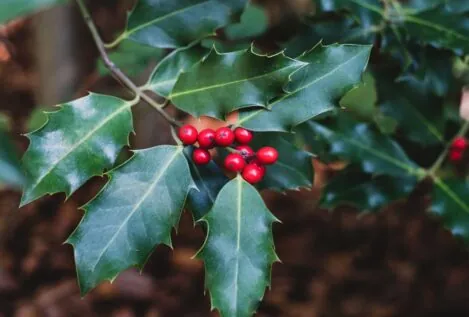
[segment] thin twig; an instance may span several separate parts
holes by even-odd
[[[428,171],[428,175],[435,179],[436,174],[439,169],[440,169],[446,158],[447,157],[453,143],[455,139],[465,136],[469,130],[469,121],[468,121],[464,123],[464,124],[456,135],[451,141],[452,142],[448,143],[444,150],[440,155],[436,161]]]
[[[76,0],[85,21],[90,31],[101,56],[106,66],[114,76],[140,98],[146,102],[162,115],[171,125],[181,127],[182,123],[178,121],[168,114],[164,109],[166,102],[162,104],[158,103],[134,84],[132,80],[119,69],[111,60],[105,48],[103,40],[102,40],[96,27],[87,8],[82,0]]]

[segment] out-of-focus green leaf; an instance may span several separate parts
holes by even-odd
[[[380,103],[379,107],[384,115],[394,118],[398,124],[398,129],[402,132],[402,136],[412,141],[425,145],[430,145],[444,142],[444,132],[445,122],[443,114],[443,100],[439,97],[431,93],[424,83],[411,76],[405,78],[401,78],[398,83],[380,76],[378,88]]]
[[[376,131],[370,124],[359,122],[353,119],[347,114],[342,112],[338,117],[325,119],[323,122],[307,121],[299,131],[301,133],[308,133],[315,134],[324,141],[330,143],[330,153],[348,161],[359,165],[363,171],[370,174],[383,175],[388,175],[396,177],[410,177],[408,176],[420,177],[422,173],[416,163],[412,161],[398,144],[390,138]]]
[[[110,59],[127,75],[131,76],[135,76],[145,70],[149,63],[157,61],[163,57],[165,50],[140,44],[135,42],[126,40],[121,43],[118,48],[109,54]],[[100,58],[98,61],[98,71],[100,75],[107,75],[110,73]]]
[[[265,9],[261,7],[254,4],[250,4],[245,10],[241,16],[241,20],[239,23],[228,25],[225,29],[225,34],[229,40],[236,40],[259,36],[264,33],[267,29],[269,25],[268,17]]]
[[[454,236],[459,237],[467,244],[469,244],[469,182],[461,179],[455,179],[443,180],[438,178],[435,181],[432,199],[432,204],[430,208],[431,213],[441,219],[444,226],[451,231]]]
[[[311,187],[314,177],[314,172],[312,164],[312,155],[309,153],[298,148],[292,143],[287,134],[281,133],[256,133],[251,145],[256,150],[265,146],[271,146],[277,149],[279,153],[279,160],[274,164],[266,167],[267,171],[264,178],[259,185],[262,188],[271,189],[280,191],[296,189],[303,187]]]
[[[9,186],[17,187],[21,187],[24,183],[24,176],[21,170],[20,163],[17,154],[8,134],[4,130],[2,126],[0,126],[0,184],[5,184]]]
[[[335,208],[340,205],[345,204],[352,205],[362,211],[375,211],[395,200],[405,197],[411,193],[417,182],[416,178],[411,176],[407,177],[394,177],[387,175],[381,175],[375,176],[365,173],[355,166],[349,166],[344,170],[340,171],[338,175],[329,182],[323,190],[323,195],[321,201],[321,205],[325,208]]]
[[[347,108],[351,112],[352,112],[362,119],[368,121],[372,121],[376,111],[377,93],[376,91],[375,80],[373,76],[370,72],[366,72],[363,77],[363,82],[359,84],[356,88],[350,91],[341,99],[340,104],[343,107]]]
[[[0,25],[10,20],[18,17],[23,15],[30,14],[43,9],[66,2],[68,0],[0,0]]]

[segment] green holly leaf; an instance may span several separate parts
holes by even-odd
[[[377,175],[375,176],[365,173],[355,166],[349,166],[330,181],[323,190],[321,202],[322,207],[331,209],[344,204],[348,204],[353,206],[362,211],[376,211],[386,205],[396,200],[406,197],[412,192],[415,187],[417,182],[416,178],[412,176],[406,177],[393,177],[386,175]]]
[[[283,131],[288,132],[294,127],[314,117],[336,109],[341,98],[356,85],[360,82],[361,76],[368,62],[371,46],[361,45],[333,45],[327,46],[317,45],[313,49],[301,56],[299,60],[308,64],[293,73],[290,77],[290,82],[285,86],[286,93],[272,102],[269,106],[270,110],[258,109],[240,111],[237,125],[255,131]]]
[[[309,133],[317,135],[321,139],[329,143],[330,147],[330,154],[334,155],[359,165],[363,171],[370,174],[383,175],[388,175],[398,177],[408,177],[410,176],[419,177],[423,175],[416,163],[410,160],[407,155],[399,145],[389,137],[382,134],[375,130],[370,124],[359,122],[353,119],[345,113],[340,113],[342,114],[334,118],[329,118],[322,122],[308,121],[298,130],[301,133]]]
[[[402,17],[404,21],[404,28],[410,35],[419,41],[428,43],[437,48],[448,48],[460,55],[469,53],[469,17],[462,14],[456,14],[453,12],[449,12],[443,8],[439,7],[432,10],[425,11],[414,15],[406,14]]]
[[[153,71],[148,82],[143,89],[150,90],[162,96],[167,97],[170,95],[177,80],[181,73],[188,71],[195,64],[203,59],[209,52],[209,50],[197,45],[193,45],[186,48],[179,49],[174,51],[163,59],[156,67]]]
[[[327,45],[338,43],[371,44],[379,28],[374,25],[361,25],[354,17],[343,17],[345,18],[322,21],[318,19],[313,19],[304,23],[297,35],[287,42],[282,45],[285,49],[285,55],[292,57],[297,57],[307,50],[310,49],[311,43],[317,43],[320,41]]]
[[[60,4],[66,2],[66,0],[33,0],[35,1],[27,0],[2,0],[0,4],[0,25],[10,20],[20,16],[33,13],[40,10],[46,9],[49,7]]]
[[[94,175],[101,175],[103,170],[112,167],[122,147],[128,144],[128,136],[133,130],[131,107],[136,101],[128,101],[109,96],[92,93],[85,97],[59,106],[59,111],[48,113],[48,123],[41,128],[27,135],[30,140],[30,145],[23,158],[23,163],[27,178],[27,183],[24,189],[21,205],[25,205],[44,195],[65,192],[68,197]]]
[[[266,166],[267,171],[263,180],[259,185],[260,188],[271,189],[279,191],[298,189],[302,187],[311,188],[314,177],[314,172],[312,162],[312,155],[308,152],[299,149],[293,144],[290,136],[282,133],[256,133],[251,145],[255,151],[265,146],[271,146],[277,149],[279,153],[279,159],[275,164]]]
[[[420,12],[433,9],[439,6],[440,6],[446,2],[446,0],[411,0],[404,3],[403,2],[403,6],[405,9],[409,9],[416,13],[416,12]],[[450,2],[454,2],[454,0],[450,0]]]
[[[115,46],[125,39],[129,39],[144,44],[155,47],[164,48],[177,48],[184,47],[195,41],[214,34],[215,30],[229,24],[236,13],[245,6],[247,0],[233,0],[227,3],[223,1],[209,0],[188,0],[168,1],[146,0],[139,0],[133,10],[129,15],[126,30],[112,43],[108,45],[111,47]]]
[[[411,141],[425,145],[430,145],[439,144],[445,141],[444,134],[445,120],[443,114],[443,100],[431,93],[425,83],[417,79],[409,74],[407,77],[402,77],[398,82],[394,82],[381,76],[377,86],[380,100],[380,109],[384,115],[394,118],[398,122],[398,127],[403,136]]]
[[[165,50],[139,44],[135,42],[127,40],[122,42],[117,49],[109,54],[109,56],[116,66],[122,70],[127,76],[136,76],[145,70],[145,69],[151,62],[156,61],[162,58]],[[100,58],[97,66],[99,75],[107,75],[111,73]]]
[[[189,163],[191,174],[197,188],[198,189],[193,189],[189,192],[188,201],[189,208],[192,212],[195,221],[200,219],[208,213],[212,207],[219,192],[229,180],[218,165],[212,161],[206,165],[196,165],[192,160],[191,155],[193,148],[188,146],[185,151],[185,154]]]
[[[246,8],[242,15],[239,23],[228,25],[225,29],[225,33],[226,37],[230,40],[237,40],[256,37],[261,35],[268,29],[269,23],[269,18],[267,13],[264,8],[254,4],[249,4]]]
[[[469,195],[469,183],[467,180],[457,179],[444,180],[437,178],[435,181],[432,197],[432,204],[429,211],[434,215],[440,218],[444,226],[451,231],[453,235],[461,238],[467,245],[469,242],[469,203],[468,199]]]
[[[24,176],[21,170],[20,163],[17,156],[14,146],[11,141],[7,133],[4,131],[2,126],[0,126],[0,184],[4,184],[15,187],[21,187],[24,182]]]
[[[133,157],[121,166],[109,172],[109,182],[105,187],[93,200],[83,207],[85,214],[81,222],[66,243],[73,245],[79,283],[82,294],[85,294],[99,283],[105,280],[113,281],[119,273],[128,268],[134,266],[142,269],[150,254],[158,244],[165,244],[171,247],[171,230],[177,226],[187,195],[193,184],[188,165],[183,153],[183,147],[177,146],[159,146],[149,149],[136,151]]]
[[[295,70],[306,64],[289,58],[282,53],[271,56],[258,55],[252,50],[247,50],[221,54],[214,50],[201,62],[197,64],[188,71],[180,75],[169,98],[180,109],[196,117],[203,115],[224,119],[226,114],[241,108],[254,106],[267,107],[270,100],[283,93],[283,87],[288,80],[290,74]]]
[[[252,316],[263,297],[265,290],[270,284],[271,265],[279,259],[275,253],[271,226],[277,219],[270,213],[256,189],[243,180],[240,176],[227,183],[220,192],[211,211],[202,219],[208,226],[208,234],[204,246],[199,252],[198,257],[204,260],[206,272],[206,286],[210,292],[212,307],[220,311],[221,316],[227,316],[248,317]]]
[[[450,12],[460,13],[464,13],[469,12],[469,2],[465,1],[461,1],[447,0],[446,5],[447,10]]]

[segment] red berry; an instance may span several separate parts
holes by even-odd
[[[197,138],[200,147],[203,148],[208,149],[212,148],[215,144],[215,131],[212,129],[205,129],[199,132],[198,139]]]
[[[237,150],[239,151],[241,155],[244,159],[248,159],[254,156],[255,154],[254,150],[249,146],[245,145],[239,145],[241,146],[237,146],[236,149]]]
[[[235,136],[235,140],[240,144],[247,144],[251,142],[253,138],[253,134],[249,131],[243,128],[236,128],[234,132]]]
[[[179,130],[178,135],[181,141],[186,145],[190,145],[194,144],[197,140],[198,135],[197,131],[194,126],[190,125],[183,125]]]
[[[454,163],[457,163],[461,161],[463,157],[463,151],[462,151],[458,149],[453,149],[455,150],[451,150],[449,154],[449,160]]]
[[[230,128],[226,127],[222,127],[222,128],[217,129],[215,136],[215,143],[220,146],[224,147],[229,146],[234,142],[235,138],[235,136],[233,132]]]
[[[274,164],[278,159],[278,152],[275,148],[269,147],[262,147],[257,153],[257,158],[261,164],[270,165],[270,164]]]
[[[244,168],[246,164],[244,159],[241,155],[236,153],[232,153],[227,156],[224,161],[224,165],[227,170],[234,172],[241,172]]]
[[[453,141],[452,146],[453,149],[464,150],[468,147],[468,141],[463,137],[458,137]]]
[[[205,165],[209,163],[211,159],[211,155],[209,151],[205,149],[202,149],[198,148],[194,150],[192,156],[194,162],[198,165]]]
[[[242,173],[243,178],[249,183],[254,184],[260,182],[263,178],[265,174],[265,168],[254,163],[249,163],[251,164],[246,165]]]

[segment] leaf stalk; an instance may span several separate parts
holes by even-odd
[[[113,75],[115,77],[124,85],[131,90],[134,94],[147,103],[163,116],[172,126],[181,127],[182,123],[171,116],[164,109],[166,102],[162,104],[157,102],[144,92],[125,74],[120,70],[110,58],[106,50],[105,45],[87,8],[83,0],[76,0],[82,15],[89,30],[90,30],[91,34],[105,65]]]

